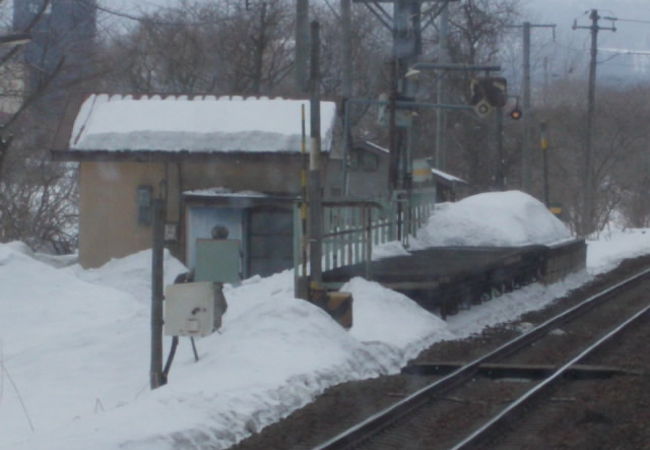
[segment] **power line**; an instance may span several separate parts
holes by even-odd
[[[204,21],[167,21],[154,18],[156,16],[136,15],[123,11],[106,7],[95,3],[90,0],[76,0],[77,2],[85,4],[88,6],[94,7],[98,10],[116,17],[118,17],[141,23],[168,26],[185,26],[190,25],[194,26],[211,25],[217,25],[227,21],[227,19]],[[171,8],[160,8],[163,9],[173,9]]]
[[[618,55],[635,55],[650,56],[650,51],[644,50],[623,49],[611,48],[600,48],[599,46],[599,51],[609,52],[611,53],[615,53]]]
[[[626,19],[617,17],[616,20],[619,21],[626,22],[639,23],[646,24],[650,24],[650,20],[631,19]]]

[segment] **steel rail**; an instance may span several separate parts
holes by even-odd
[[[370,438],[398,420],[430,402],[434,396],[439,395],[472,378],[480,365],[489,362],[494,362],[507,356],[541,338],[554,328],[586,312],[606,300],[613,294],[635,282],[639,281],[650,274],[650,269],[646,269],[589,297],[585,300],[510,341],[505,343],[496,349],[459,368],[450,374],[420,389],[402,400],[371,416],[318,446],[313,450],[326,450],[350,448]]]
[[[460,450],[469,448],[473,445],[479,444],[484,439],[499,426],[503,424],[520,412],[523,407],[527,405],[562,376],[574,365],[597,349],[612,338],[617,336],[631,325],[635,323],[650,311],[650,306],[647,306],[631,316],[614,329],[584,350],[578,355],[565,364],[543,381],[539,383],[521,396],[498,414],[452,448],[450,450]]]

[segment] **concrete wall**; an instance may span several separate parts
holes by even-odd
[[[85,267],[97,267],[116,257],[123,257],[132,253],[151,247],[151,227],[137,224],[137,185],[151,185],[154,189],[154,196],[159,194],[159,186],[164,174],[164,164],[155,164],[100,162],[83,162],[80,167],[80,240],[79,255],[81,264]]]
[[[247,156],[243,158],[231,157],[221,158],[209,163],[201,162],[188,162],[182,163],[182,176],[184,189],[198,189],[214,187],[225,187],[235,191],[246,190],[280,193],[300,193],[300,175],[301,162],[299,157],[264,156],[252,157]]]

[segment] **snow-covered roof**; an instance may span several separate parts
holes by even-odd
[[[377,144],[373,142],[366,140],[363,142],[368,146],[377,150],[384,153],[390,153],[389,149],[388,149]]]
[[[456,182],[465,184],[468,183],[464,180],[455,176],[445,172],[438,169],[432,168],[431,170],[432,174],[450,182]]]
[[[309,148],[310,122],[309,101],[279,98],[223,96],[199,96],[190,98],[186,96],[146,96],[140,97],[100,94],[93,94],[85,100],[76,116],[69,144],[70,150],[87,151],[156,151],[223,152],[300,152],[302,136],[301,107],[305,105],[305,120],[307,148]],[[322,101],[321,106],[321,117],[322,151],[331,150],[333,129],[335,124],[336,106],[334,102]]]
[[[222,187],[216,187],[212,188],[202,189],[183,191],[183,195],[189,196],[212,197],[243,197],[250,198],[252,197],[265,198],[269,196],[268,194],[260,192],[247,190],[245,191],[234,191],[230,189]]]
[[[229,204],[234,205],[238,204],[249,205],[251,201],[262,204],[268,201],[272,202],[281,201],[294,201],[297,196],[287,194],[262,192],[249,190],[236,191],[222,187],[212,187],[212,188],[189,190],[183,192],[183,196],[187,199],[193,200],[206,201],[210,202],[214,200],[220,201],[227,200]]]

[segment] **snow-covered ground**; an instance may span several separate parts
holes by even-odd
[[[320,309],[293,297],[292,275],[289,271],[266,278],[253,277],[237,288],[226,286],[225,293],[229,306],[220,332],[197,341],[201,361],[195,363],[189,341],[182,338],[167,386],[152,392],[148,388],[150,273],[150,251],[142,252],[89,271],[76,266],[56,267],[52,259],[35,255],[20,243],[0,244],[0,449],[146,449],[227,447],[309,402],[328,387],[341,382],[395,373],[420,351],[436,341],[466,337],[490,325],[514,320],[526,311],[538,309],[628,256],[650,253],[650,230],[614,231],[589,244],[588,273],[575,274],[552,286],[531,285],[442,321],[402,295],[366,280],[354,278],[342,289],[354,293],[354,327],[345,332]],[[485,194],[439,207],[414,242],[414,246],[441,245],[523,244],[566,240],[568,231],[535,200],[518,192]],[[168,254],[165,259],[165,278],[169,282],[185,268]],[[384,255],[407,252],[394,243],[381,249]]]

